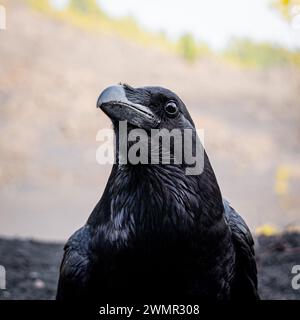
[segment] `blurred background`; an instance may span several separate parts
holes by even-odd
[[[109,0],[1,0],[6,12],[6,29],[0,31],[0,189],[0,235],[24,237],[46,240],[65,240],[74,230],[82,225],[101,196],[111,168],[97,164],[95,156],[99,142],[95,141],[99,128],[110,127],[110,122],[95,106],[98,95],[107,85],[126,82],[133,86],[160,85],[175,91],[186,103],[198,128],[205,129],[205,144],[220,184],[223,194],[244,217],[253,231],[271,233],[300,225],[300,51],[300,1],[237,0],[217,1],[165,1]]]
[[[300,222],[300,0],[214,0],[182,1],[160,0],[145,1],[131,0],[1,0],[0,13],[0,179],[0,263],[7,268],[8,290],[0,293],[0,298],[54,298],[59,264],[62,252],[62,245],[46,244],[46,241],[59,242],[64,241],[83,224],[100,198],[110,172],[110,166],[100,166],[96,161],[96,151],[99,145],[95,138],[99,129],[110,127],[110,122],[96,106],[98,95],[108,85],[125,82],[133,86],[160,85],[175,91],[185,102],[198,128],[205,130],[205,146],[214,168],[223,194],[242,215],[255,235],[274,236],[283,231],[298,231]],[[300,261],[300,238],[291,237],[290,233],[281,238],[263,238],[257,248],[261,294],[263,298],[299,298],[299,292],[291,290],[290,281],[291,266]],[[6,240],[14,238],[24,240]]]

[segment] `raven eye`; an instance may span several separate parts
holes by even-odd
[[[168,115],[171,116],[175,116],[177,114],[178,110],[178,108],[175,102],[168,102],[165,106],[165,110]]]

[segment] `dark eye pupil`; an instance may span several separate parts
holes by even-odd
[[[165,106],[167,107],[165,108],[168,113],[171,114],[175,114],[177,111],[177,107],[175,103],[169,103]]]

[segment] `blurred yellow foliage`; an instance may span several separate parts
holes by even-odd
[[[289,167],[284,165],[279,165],[281,166],[278,166],[276,173],[275,181],[274,190],[277,195],[284,195],[288,193],[288,185],[291,172]]]
[[[232,38],[224,52],[224,57],[228,60],[239,64],[244,66],[253,67],[262,67],[262,68],[275,66],[292,65],[300,66],[300,51],[291,51],[287,49],[268,43],[264,42],[255,42],[249,39]]]
[[[133,17],[128,17],[117,19],[111,18],[103,12],[95,0],[71,0],[68,5],[64,10],[58,11],[50,6],[48,0],[27,0],[32,7],[46,13],[71,22],[72,24],[90,31],[105,33],[112,33],[147,46],[154,46],[170,52],[176,53],[183,57],[187,61],[192,62],[200,57],[211,53],[208,47],[205,43],[200,43],[195,40],[191,34],[185,34],[177,41],[171,41],[162,33],[152,33],[141,29]]]
[[[293,6],[300,5],[300,0],[274,0],[272,4],[272,6],[280,12],[283,17],[287,19],[291,19],[291,13]]]
[[[296,164],[282,164],[278,166],[276,170],[275,177],[274,190],[277,195],[282,196],[288,194],[289,190],[289,184],[290,180],[294,179],[300,179],[300,165]]]
[[[255,234],[258,235],[270,236],[274,235],[279,234],[279,231],[277,227],[270,225],[266,224],[261,226],[257,228],[256,227]]]
[[[69,22],[78,27],[94,32],[98,32],[106,34],[116,34],[122,37],[139,43],[145,46],[152,47],[156,47],[166,51],[181,55],[187,62],[194,62],[200,58],[214,55],[211,49],[203,42],[196,41],[191,33],[184,34],[176,41],[171,41],[162,33],[152,33],[141,29],[133,17],[127,17],[119,19],[115,19],[108,16],[99,6],[96,0],[70,0],[69,4],[62,10],[56,10],[49,4],[49,0],[26,0],[32,7],[38,10]],[[295,52],[267,43],[260,43],[254,42],[248,39],[233,39],[228,45],[225,51],[220,54],[226,61],[230,61],[246,67],[269,67],[288,64],[300,66],[300,52]],[[278,0],[273,4],[279,8],[288,8],[293,3],[300,2],[300,0]]]
[[[205,56],[211,54],[211,52],[208,46],[204,43],[197,43],[192,34],[188,33],[186,33],[181,36],[178,41],[177,48],[180,55],[184,57],[187,61],[193,62],[194,61],[201,56]]]
[[[155,46],[164,49],[170,50],[175,52],[177,48],[175,44],[167,40],[165,36],[161,34],[155,34],[141,30],[133,17],[127,17],[120,19],[115,19],[108,16],[99,6],[96,0],[71,0],[64,10],[56,10],[50,5],[48,0],[27,0],[32,7],[38,10],[69,22],[78,27],[80,27],[89,31],[105,33],[111,33],[119,35],[128,39],[133,40],[147,46]]]

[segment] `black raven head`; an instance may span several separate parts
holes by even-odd
[[[194,124],[183,102],[176,94],[169,90],[161,87],[147,87],[133,88],[126,84],[107,87],[100,95],[97,102],[97,107],[101,108],[109,117],[112,121],[114,125],[119,121],[126,120],[131,126],[141,128],[146,130],[153,129],[160,129],[164,128],[170,130],[176,128],[180,129],[189,128],[194,128]]]
[[[197,130],[183,101],[173,92],[165,88],[148,86],[137,88],[133,88],[125,84],[107,87],[98,98],[97,105],[112,121],[116,136],[116,160],[104,196],[106,203],[115,202],[114,198],[117,194],[118,201],[124,196],[127,202],[129,190],[137,190],[132,197],[137,205],[141,205],[142,209],[136,208],[137,220],[141,220],[142,225],[146,224],[146,220],[153,226],[160,227],[153,219],[159,215],[159,219],[165,217],[165,208],[171,206],[170,212],[178,213],[182,222],[187,216],[181,216],[180,212],[185,212],[188,206],[195,211],[208,217],[206,221],[213,224],[216,217],[222,217],[223,209],[222,199],[216,178],[205,151],[197,134]],[[136,137],[130,138],[131,134],[138,131],[144,134],[138,135],[139,141],[134,141]],[[123,121],[127,121],[126,132],[120,129]],[[145,213],[143,201],[146,199],[145,207],[149,207],[149,216]],[[124,204],[119,204],[121,211]],[[173,142],[168,145],[167,140]],[[154,205],[149,205],[153,201]],[[172,137],[171,132],[175,133]],[[156,209],[152,212],[152,208]],[[180,225],[184,227],[184,223]]]
[[[101,94],[98,99],[97,104],[112,121],[117,138],[116,159],[116,163],[125,163],[120,159],[126,159],[126,164],[130,157],[130,164],[178,164],[184,169],[197,165],[195,168],[200,175],[203,167],[203,159],[204,153],[203,148],[197,136],[196,129],[184,103],[176,94],[166,88],[158,87],[146,87],[134,88],[124,84],[107,87]],[[143,132],[139,137],[139,144],[142,148],[133,156],[138,155],[134,160],[130,155],[129,148],[136,142],[130,138],[126,139],[126,134],[131,133],[133,129],[140,129],[134,133]],[[120,129],[123,121],[127,121],[126,132]],[[147,146],[147,152],[140,152],[145,151],[144,146]],[[185,139],[189,136],[189,140]]]

